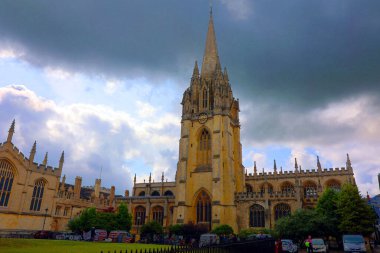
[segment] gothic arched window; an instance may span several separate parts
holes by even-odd
[[[135,208],[135,225],[144,225],[145,223],[145,218],[146,212],[144,207],[143,206],[139,206]]]
[[[270,184],[268,183],[264,184],[266,183],[262,184],[261,188],[260,189],[261,194],[264,194],[265,192],[265,185],[267,185],[267,189],[269,194],[272,194],[273,192],[273,186]]]
[[[211,166],[211,136],[206,128],[204,128],[201,133],[199,140],[198,159],[198,165],[207,165]]]
[[[329,180],[326,184],[327,188],[330,188],[337,191],[340,191],[341,187],[341,186],[340,182],[334,179]]]
[[[174,196],[173,192],[169,190],[167,190],[166,192],[165,190],[164,196]]]
[[[196,211],[197,223],[207,223],[211,224],[211,200],[207,193],[203,191],[199,194],[199,195],[196,202]]]
[[[153,191],[151,195],[152,196],[160,196],[160,193],[157,191]]]
[[[7,207],[8,205],[9,200],[13,183],[14,177],[14,173],[13,166],[5,160],[1,160],[0,163],[0,207]]]
[[[284,203],[279,203],[281,204],[277,204],[274,209],[275,209],[275,220],[277,220],[283,217],[290,215],[291,211],[291,209],[289,205]]]
[[[30,210],[33,211],[40,211],[40,209],[44,192],[45,182],[43,179],[38,179],[40,180],[35,181],[32,198],[30,206]]]
[[[249,222],[250,227],[265,227],[265,214],[264,207],[260,206],[262,205],[255,204],[250,207],[250,211]]]
[[[154,222],[155,221],[162,225],[163,225],[163,221],[164,211],[163,207],[159,206],[155,206],[154,208],[153,206],[152,213],[153,217],[152,217]]]
[[[304,196],[307,198],[317,197],[317,186],[314,182],[308,181],[310,182],[306,182],[304,186]]]
[[[294,192],[295,190],[294,191],[294,186],[290,183],[288,182],[286,182],[282,184],[281,189],[282,193],[285,194],[290,194]]]

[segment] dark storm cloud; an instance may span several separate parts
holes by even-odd
[[[339,1],[324,0],[312,1],[297,0],[293,1],[246,1],[252,9],[251,15],[246,19],[238,19],[219,2],[214,2],[214,16],[220,57],[223,65],[228,67],[231,81],[237,96],[244,100],[286,104],[298,110],[308,110],[322,105],[329,101],[360,93],[379,93],[380,67],[380,1],[357,1],[353,0]],[[57,66],[72,70],[121,77],[137,75],[171,77],[182,81],[190,77],[193,59],[201,61],[208,18],[208,1],[166,1],[72,1],[67,2],[35,1],[1,1],[0,6],[0,42],[18,44],[26,50],[25,59],[35,64],[43,66]]]

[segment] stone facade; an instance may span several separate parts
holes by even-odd
[[[237,231],[251,227],[261,227],[272,228],[278,218],[291,213],[300,208],[310,208],[314,207],[323,190],[329,187],[339,190],[342,184],[347,183],[355,184],[352,167],[348,155],[346,168],[322,169],[318,157],[316,163],[316,169],[310,170],[302,170],[295,159],[295,166],[294,171],[285,171],[278,169],[274,160],[273,172],[257,172],[256,163],[253,174],[247,174],[242,163],[242,149],[240,141],[239,100],[234,99],[226,68],[222,71],[217,48],[216,39],[212,15],[210,14],[205,50],[200,72],[196,61],[189,87],[183,93],[182,106],[181,135],[179,142],[179,154],[175,182],[147,183],[135,183],[133,190],[133,196],[125,199],[129,204],[134,218],[134,229],[138,228],[142,224],[141,220],[147,221],[156,220],[152,215],[152,205],[158,205],[163,207],[165,222],[159,222],[166,226],[170,224],[199,223],[208,225],[210,229],[220,224],[229,224]],[[160,197],[147,194],[153,191],[158,191],[162,188],[169,189],[175,194],[169,198],[161,193]]]
[[[67,230],[67,222],[73,217],[79,214],[84,208],[95,207],[99,210],[107,210],[115,207],[115,188],[107,189],[101,187],[101,180],[97,179],[95,183],[95,187],[82,187],[81,184],[82,179],[78,176],[75,180],[75,185],[70,185],[65,183],[65,176],[61,177],[64,161],[64,153],[62,152],[58,167],[47,166],[48,158],[47,152],[42,163],[40,164],[34,162],[37,146],[36,141],[33,145],[28,158],[12,143],[12,138],[14,133],[15,121],[13,121],[9,130],[7,141],[0,144],[0,231],[27,230],[44,230],[60,231]]]
[[[33,163],[36,150],[36,142],[32,148],[29,158],[25,157],[12,143],[15,122],[12,123],[6,142],[0,144],[0,230],[15,229],[41,230],[46,219],[45,229],[58,231],[67,229],[69,219],[79,214],[84,208],[95,207],[99,210],[112,209],[122,202],[126,203],[133,217],[133,232],[137,233],[142,224],[154,220],[166,227],[172,224],[196,223],[207,225],[210,229],[221,224],[230,224],[235,231],[251,227],[261,227],[272,228],[278,218],[288,215],[298,209],[314,207],[323,190],[329,187],[339,190],[343,183],[355,183],[353,171],[348,154],[346,167],[333,169],[322,169],[318,156],[315,170],[302,170],[295,159],[294,171],[285,171],[278,169],[274,160],[273,172],[257,172],[256,163],[253,174],[247,174],[242,163],[242,148],[240,140],[239,99],[234,99],[226,68],[222,71],[218,53],[212,15],[210,14],[205,51],[200,72],[196,61],[189,87],[183,94],[182,105],[181,135],[179,142],[179,154],[175,181],[171,182],[164,181],[164,174],[160,182],[153,182],[150,176],[148,182],[137,183],[135,176],[132,194],[127,189],[124,196],[115,196],[115,188],[107,189],[101,187],[101,179],[96,179],[95,186],[90,188],[82,187],[82,178],[76,177],[74,185],[65,184],[66,177],[61,177],[64,160],[63,152],[57,169],[47,165],[47,154],[42,164]]]

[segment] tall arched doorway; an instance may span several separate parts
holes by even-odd
[[[195,203],[196,203],[196,222],[202,224],[207,224],[210,229],[211,227],[211,199],[208,194],[204,191],[201,191],[199,194]]]

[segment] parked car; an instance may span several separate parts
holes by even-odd
[[[294,253],[298,253],[298,247],[292,240],[288,239],[283,239],[281,240],[282,246],[282,250],[283,252]]]
[[[204,247],[214,245],[218,243],[218,236],[216,234],[208,233],[207,234],[203,234],[200,236],[199,243],[199,247]]]
[[[344,251],[345,253],[354,252],[359,252],[363,253],[366,252],[365,240],[364,239],[362,235],[343,235],[343,245]]]
[[[269,234],[257,234],[256,237],[258,239],[264,239],[271,238],[273,237]]]
[[[323,239],[319,238],[314,238],[316,239],[312,239],[312,242],[313,252],[323,253],[327,253],[328,251],[328,247],[326,243],[325,243]]]
[[[256,234],[251,234],[247,236],[246,239],[246,240],[250,241],[255,240],[257,239]]]

